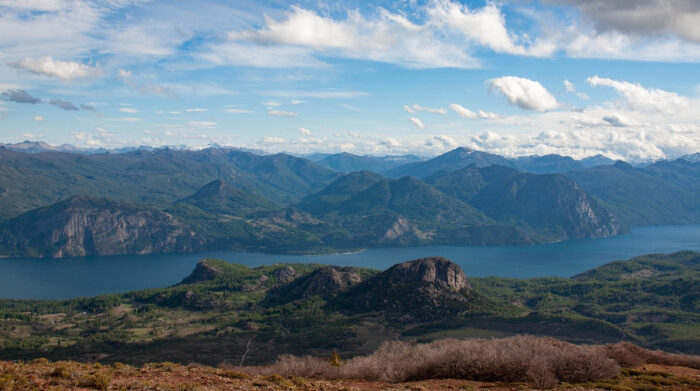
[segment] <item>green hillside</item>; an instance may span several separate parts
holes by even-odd
[[[673,162],[661,162],[648,167],[636,168],[620,161],[613,165],[599,166],[580,171],[568,173],[567,176],[573,180],[587,192],[600,200],[603,205],[629,225],[696,224],[700,222],[700,164],[680,160]]]
[[[429,258],[397,265],[384,272],[310,264],[274,265],[251,268],[218,260],[203,260],[182,284],[167,288],[58,301],[0,300],[0,359],[27,359],[35,357],[139,363],[155,361],[195,362],[217,364],[239,358],[248,345],[247,364],[271,362],[281,353],[323,355],[337,349],[344,357],[373,351],[382,341],[400,339],[426,341],[449,337],[502,336],[521,334],[548,335],[579,343],[630,341],[648,347],[696,354],[700,352],[700,253],[687,251],[668,255],[649,255],[608,264],[573,278],[540,278],[524,280],[504,278],[466,278],[459,267],[441,258]]]

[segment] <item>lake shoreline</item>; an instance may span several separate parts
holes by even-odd
[[[552,276],[567,278],[612,261],[652,253],[670,253],[685,249],[700,251],[700,225],[633,227],[631,233],[607,238],[572,240],[526,246],[433,246],[365,249],[359,251],[312,255],[276,255],[230,251],[220,251],[179,254],[122,255],[63,258],[4,258],[0,260],[0,297],[16,299],[63,299],[170,286],[179,282],[192,271],[199,259],[214,258],[253,267],[278,263],[316,263],[332,265],[364,267],[383,270],[397,263],[430,256],[443,256],[460,265],[468,277],[484,277],[489,276],[523,278]]]

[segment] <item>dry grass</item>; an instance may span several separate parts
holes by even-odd
[[[259,375],[237,372],[232,369],[220,369],[196,365],[181,365],[166,363],[160,365],[153,363],[139,368],[121,365],[101,365],[90,363],[41,361],[21,363],[0,362],[0,391],[57,390],[111,390],[215,391],[301,390],[316,391],[451,390],[493,391],[506,391],[531,389],[534,381],[509,383],[503,382],[486,382],[461,379],[431,379],[401,383],[376,382],[356,379],[315,380],[296,376],[282,376],[278,374]],[[654,364],[645,364],[641,369],[620,369],[620,376],[582,383],[553,385],[560,391],[590,389],[617,391],[700,391],[700,369]],[[539,379],[536,384],[541,388],[550,385],[552,373],[549,361],[534,363],[529,366],[531,372],[525,375]],[[347,366],[333,367],[328,359],[327,365],[338,370]],[[607,350],[605,346],[592,347]],[[571,370],[564,366],[560,370]],[[535,348],[539,353],[543,350]]]
[[[398,341],[386,342],[375,352],[367,356],[356,357],[338,364],[339,357],[324,359],[311,357],[281,356],[274,365],[249,370],[262,374],[275,374],[320,379],[361,379],[371,381],[402,382],[435,379],[462,379],[491,382],[527,382],[542,388],[551,387],[561,383],[581,383],[618,378],[621,367],[631,368],[646,364],[656,364],[700,369],[700,356],[683,355],[645,349],[629,343],[621,343],[609,345],[577,345],[546,337],[519,336],[499,339],[446,339],[427,344],[414,344]]]
[[[257,370],[265,374],[293,375],[321,379],[361,379],[375,381],[399,382],[446,378],[504,382],[530,382],[539,387],[550,387],[560,382],[575,383],[617,377],[620,373],[620,367],[616,361],[608,356],[605,346],[575,345],[551,338],[520,336],[500,339],[443,340],[427,344],[411,344],[397,341],[384,343],[377,351],[370,355],[350,359],[341,366],[333,366],[330,360],[308,357],[281,356],[275,364]]]
[[[615,360],[620,365],[624,367],[636,367],[645,364],[656,364],[674,366],[682,366],[696,369],[700,369],[700,356],[696,356],[683,354],[676,354],[660,351],[653,351],[645,349],[633,344],[625,342],[606,346],[607,355]]]

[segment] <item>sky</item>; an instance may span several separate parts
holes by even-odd
[[[203,147],[213,144],[291,153],[334,152],[379,155],[413,154],[433,156],[461,146],[508,156],[555,153],[581,158],[598,154],[631,161],[665,159],[700,151],[700,0],[525,0],[503,1],[402,0],[392,1],[282,1],[0,0],[0,144],[27,140],[94,148],[115,148],[138,145]]]

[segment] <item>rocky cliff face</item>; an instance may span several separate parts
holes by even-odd
[[[103,199],[78,196],[66,200],[52,206],[31,211],[0,225],[0,247],[5,255],[23,255],[60,257],[120,254],[132,253],[136,254],[183,251],[193,251],[203,247],[204,241],[169,214],[159,211]]]
[[[495,219],[501,221],[519,221],[532,227],[543,233],[564,238],[591,238],[606,237],[624,233],[627,229],[620,220],[603,207],[571,180],[561,175],[555,174],[548,175],[518,174],[488,185],[471,200],[473,204]]]
[[[441,257],[430,257],[402,263],[393,266],[381,274],[381,281],[385,284],[395,284],[419,282],[429,283],[452,292],[458,292],[470,286],[463,271],[460,266],[445,258]]]
[[[427,232],[423,232],[405,218],[400,215],[387,230],[379,242],[382,243],[390,243],[394,242],[400,244],[418,243],[422,240],[428,240],[432,236]]]

